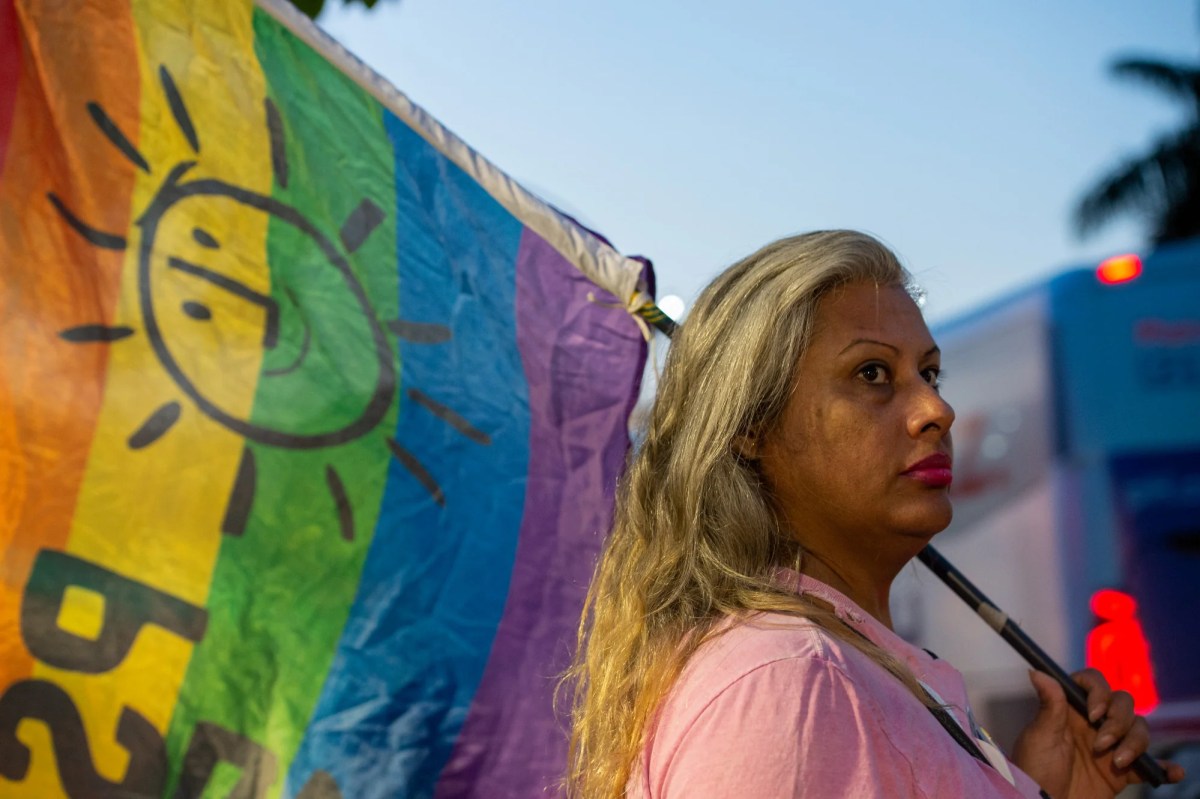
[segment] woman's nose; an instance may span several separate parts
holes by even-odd
[[[922,381],[914,401],[908,424],[909,432],[914,438],[931,431],[939,432],[940,437],[948,434],[955,418],[955,413],[952,407],[934,387]]]

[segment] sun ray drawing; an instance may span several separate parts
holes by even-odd
[[[223,517],[222,532],[233,537],[244,535],[261,478],[256,448],[269,447],[290,450],[327,450],[376,432],[395,402],[432,414],[463,438],[479,446],[490,446],[492,437],[464,415],[414,386],[397,396],[397,354],[392,338],[418,345],[442,345],[452,341],[454,333],[448,325],[399,319],[380,320],[349,260],[388,219],[386,211],[364,196],[330,236],[301,209],[221,177],[200,176],[204,127],[190,114],[184,92],[164,65],[158,71],[160,89],[176,131],[192,155],[174,164],[156,164],[146,157],[98,102],[86,103],[90,120],[120,156],[157,183],[130,233],[101,230],[76,214],[54,190],[45,196],[67,227],[97,248],[112,250],[136,249],[138,323],[116,324],[90,320],[60,331],[60,339],[78,345],[112,345],[143,335],[180,395],[164,399],[128,436],[127,445],[134,450],[150,450],[189,413],[199,412],[245,440],[243,452]],[[296,381],[284,387],[329,380],[315,363],[324,331],[330,329],[323,295],[302,289],[303,280],[313,276],[336,295],[328,304],[353,309],[353,333],[362,341],[354,368],[373,376],[360,392],[338,404],[347,409],[303,424],[260,418],[227,407],[189,358],[187,331],[226,324],[232,312],[261,324],[261,381]],[[256,285],[221,266],[229,242],[197,209],[207,203],[250,214],[262,214],[303,243],[305,270],[297,277],[264,261],[262,282]],[[290,177],[285,120],[269,97],[262,106],[274,184],[286,190]],[[327,463],[323,477],[333,520],[342,539],[353,541],[356,535],[353,507],[346,482],[334,464]],[[445,492],[419,456],[385,433],[386,448],[437,505],[446,505]],[[187,253],[169,242],[187,242]],[[161,288],[170,280],[174,294]]]

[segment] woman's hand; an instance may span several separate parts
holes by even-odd
[[[1104,720],[1098,729],[1092,729],[1088,722],[1069,707],[1063,688],[1051,676],[1031,670],[1030,677],[1040,702],[1039,713],[1017,739],[1013,761],[1055,799],[1108,799],[1128,785],[1142,781],[1129,766],[1149,747],[1149,734],[1146,722],[1134,713],[1132,696],[1123,691],[1112,691],[1103,675],[1093,669],[1086,669],[1073,675],[1074,680],[1086,691],[1090,720]],[[1184,770],[1178,764],[1163,762],[1170,783],[1183,780]]]

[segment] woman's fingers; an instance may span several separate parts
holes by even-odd
[[[1145,720],[1136,715],[1132,696],[1124,691],[1112,691],[1103,675],[1093,669],[1086,669],[1072,676],[1087,692],[1087,705],[1090,719],[1093,724],[1100,722],[1093,743],[1093,749],[1096,754],[1102,754],[1113,748],[1113,766],[1119,769],[1128,768],[1135,759],[1147,751],[1150,743],[1149,730]]]
[[[1145,729],[1145,723],[1136,716],[1131,695],[1123,691],[1110,693],[1107,712],[1097,734],[1094,744],[1095,752],[1103,752],[1122,739],[1127,739],[1138,722]],[[1146,742],[1148,746],[1148,732],[1145,732]]]
[[[1109,714],[1109,699],[1112,693],[1111,689],[1105,677],[1097,670],[1093,668],[1087,668],[1073,674],[1073,678],[1087,693],[1087,704],[1089,721],[1094,723],[1099,721]]]
[[[1131,765],[1135,759],[1148,749],[1150,741],[1148,727],[1143,719],[1138,718],[1119,743],[1114,754],[1113,763],[1117,768],[1125,768]]]
[[[1184,767],[1172,761],[1160,760],[1159,763],[1166,769],[1168,783],[1177,783],[1182,781],[1187,776]]]

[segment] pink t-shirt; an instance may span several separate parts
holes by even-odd
[[[1037,799],[1040,790],[1030,778],[995,752],[1013,780],[970,755],[896,677],[854,648],[807,621],[782,614],[759,614],[705,643],[691,658],[651,723],[644,749],[631,775],[627,795],[639,799],[787,799],[826,797]],[[972,730],[963,676],[949,664],[904,641],[836,590],[807,576],[781,570],[781,579],[796,591],[825,600],[841,618],[879,646],[901,659],[966,730]]]

